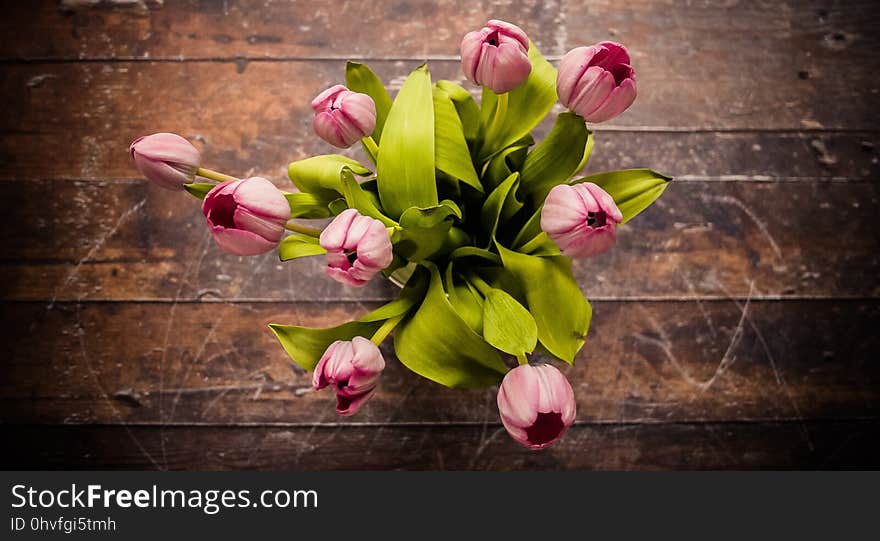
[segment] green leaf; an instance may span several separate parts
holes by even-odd
[[[486,164],[482,176],[483,183],[486,188],[490,190],[494,189],[511,174],[520,170],[524,160],[528,151],[528,147],[535,143],[530,134],[526,136],[508,147],[498,152],[492,156]]]
[[[332,215],[327,202],[321,198],[311,194],[303,192],[291,193],[283,192],[291,208],[291,218],[314,219],[328,218]]]
[[[489,290],[484,299],[482,316],[483,322],[483,336],[487,342],[498,349],[516,357],[521,358],[535,349],[537,342],[537,328],[534,318],[520,303],[505,291],[493,288]]]
[[[212,183],[190,183],[183,185],[187,192],[188,192],[197,198],[203,200],[209,191],[214,188],[218,184]]]
[[[396,231],[393,240],[395,247],[395,251],[408,260],[418,262],[432,255],[442,247],[455,220],[463,218],[461,211],[455,203],[445,199],[440,205],[426,208],[411,207],[402,214],[400,220],[400,229]]]
[[[672,178],[648,169],[630,169],[596,174],[576,180],[572,184],[584,182],[593,182],[602,188],[611,195],[623,215],[622,223],[626,223],[653,203],[664,191]]]
[[[538,256],[557,256],[562,254],[558,247],[546,233],[542,231],[531,240],[523,245],[519,250],[521,253]]]
[[[375,333],[385,320],[404,315],[414,308],[423,295],[427,284],[426,272],[420,277],[408,282],[398,298],[355,321],[328,328],[313,328],[275,324],[270,324],[269,327],[281,343],[284,349],[294,362],[307,371],[312,371],[329,345],[338,340],[350,340],[356,336],[370,337]]]
[[[326,250],[320,246],[317,239],[310,236],[297,233],[293,233],[284,238],[279,245],[279,256],[281,261],[285,261],[305,257],[326,254]]]
[[[352,91],[366,94],[372,98],[376,107],[376,126],[372,135],[377,144],[380,142],[382,133],[387,117],[392,105],[392,100],[381,81],[369,67],[361,63],[349,61],[346,66],[346,86]]]
[[[343,195],[348,208],[352,208],[356,209],[363,215],[368,216],[381,221],[388,227],[394,227],[398,223],[387,217],[377,206],[378,202],[373,194],[363,189],[353,176],[350,171],[344,170],[341,173]]]
[[[520,86],[508,93],[508,109],[501,127],[493,141],[484,141],[480,153],[481,161],[525,136],[534,129],[549,112],[557,101],[556,86],[557,71],[540,53],[534,44],[530,44],[529,55],[532,66],[531,72],[527,80]],[[481,120],[484,131],[488,128],[496,107],[497,97],[492,91],[484,88],[482,100]]]
[[[467,184],[482,194],[483,189],[473,165],[461,122],[456,109],[448,94],[435,85],[433,92],[434,112],[435,123],[434,127],[435,139],[436,168],[441,171]]]
[[[438,199],[435,172],[434,115],[432,89],[427,66],[423,65],[411,73],[404,83],[391,108],[386,122],[383,139],[380,145],[377,168],[379,193],[383,208],[396,220],[409,207],[430,207],[438,204]]]
[[[487,344],[455,311],[446,296],[439,271],[432,263],[425,263],[430,271],[430,284],[424,300],[417,310],[397,327],[394,338],[396,352],[402,363],[415,373],[448,387],[483,387],[498,383],[507,369],[496,350]]]
[[[353,159],[340,155],[335,154],[331,155],[321,155],[290,163],[288,167],[288,173],[291,180],[300,191],[310,193],[329,203],[342,195],[342,189],[340,175],[343,170],[348,169],[353,173],[360,176],[367,176],[372,172]]]
[[[463,321],[477,334],[482,334],[483,320],[482,296],[466,281],[455,274],[454,269],[454,261],[450,261],[447,265],[444,275],[444,287],[450,304]]]
[[[591,135],[582,118],[569,111],[557,116],[554,127],[544,140],[527,155],[521,171],[521,190],[541,205],[548,192],[555,186],[566,182],[578,171]]]
[[[554,356],[572,364],[575,357],[582,346],[588,331],[591,318],[591,307],[581,292],[572,274],[570,260],[565,256],[547,257],[539,257],[513,252],[496,243],[506,270],[511,273],[523,291],[528,308],[536,323],[539,340],[546,350]]]
[[[519,173],[513,173],[488,195],[484,203],[480,216],[482,228],[482,232],[485,236],[482,240],[489,246],[497,232],[499,222],[503,219],[511,216],[522,207],[522,203],[517,200],[515,196],[519,180]]]
[[[434,85],[448,94],[456,109],[461,122],[465,138],[470,146],[473,147],[474,141],[479,137],[480,123],[480,109],[476,102],[468,91],[460,85],[451,81],[445,80],[441,80]]]

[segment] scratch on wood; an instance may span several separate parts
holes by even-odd
[[[771,248],[779,261],[784,262],[782,251],[764,222],[748,207],[739,199],[730,195],[723,195],[701,194],[701,198],[705,201],[712,202],[712,201],[737,207],[748,217],[752,220],[767,240]]]

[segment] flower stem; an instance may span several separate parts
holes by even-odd
[[[493,288],[479,276],[475,273],[470,273],[468,276],[468,280],[472,283],[485,298]]]
[[[362,142],[368,155],[373,163],[376,163],[378,155],[379,150],[377,145],[375,141],[372,136],[369,136],[362,138]]]
[[[525,354],[522,354],[517,356],[517,360],[519,365],[523,365],[528,364],[528,359]]]
[[[285,225],[285,229],[298,233],[299,233],[316,238],[319,238],[322,231],[319,229],[299,224],[292,221],[290,221]]]
[[[400,315],[386,320],[371,338],[371,342],[378,346],[380,345],[400,322],[404,316]]]
[[[508,107],[508,93],[497,95],[496,106],[492,120],[487,130],[484,140],[487,141],[492,141],[498,135],[504,122]]]
[[[204,168],[197,168],[196,175],[212,180],[219,182],[233,181],[238,179],[229,175],[208,169]]]

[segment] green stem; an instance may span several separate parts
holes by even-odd
[[[485,137],[485,141],[492,142],[499,133],[504,122],[508,107],[508,93],[497,95],[496,106],[491,123],[488,128]]]
[[[361,139],[362,142],[368,155],[373,163],[376,163],[378,155],[379,150],[377,145],[375,141],[372,136],[368,136]]]
[[[404,316],[400,315],[386,320],[374,334],[370,340],[377,346],[379,346],[400,322]]]
[[[238,179],[229,175],[208,169],[204,168],[197,168],[196,175],[212,180],[219,182],[233,181]]]
[[[528,359],[525,354],[521,354],[517,356],[517,358],[518,364],[521,365],[528,364]]]
[[[285,226],[286,229],[294,232],[299,233],[316,238],[319,238],[322,231],[319,229],[299,224],[289,220]]]
[[[468,280],[472,283],[485,298],[493,288],[479,276],[475,273],[470,273],[468,276]]]

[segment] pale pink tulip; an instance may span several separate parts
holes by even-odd
[[[533,450],[543,449],[559,439],[574,422],[576,413],[576,404],[572,388],[564,375],[550,364],[525,364],[517,367],[508,372],[503,380],[498,393],[497,402],[503,425],[514,440],[526,447]]]
[[[562,253],[570,257],[590,257],[606,252],[616,243],[617,225],[622,221],[623,217],[612,197],[595,183],[586,182],[573,185],[563,184],[554,187],[546,198],[541,213],[541,227],[559,247]]]
[[[353,415],[372,396],[380,376],[385,367],[385,362],[379,348],[369,340],[359,336],[350,341],[335,341],[328,347],[316,366],[313,377],[313,386],[317,391],[331,385],[337,394],[336,412],[341,415]]]
[[[367,283],[373,276],[391,263],[393,256],[390,237],[385,225],[381,221],[362,215],[355,209],[347,209],[338,215],[322,232],[319,240],[320,244],[327,252],[327,266],[324,270],[328,276],[342,283],[353,286],[361,286]]]
[[[291,213],[289,203],[283,194],[267,179],[260,177],[252,177],[246,179],[223,182],[214,187],[206,196],[203,202],[202,209],[214,239],[220,248],[229,253],[237,255],[255,255],[268,252],[278,245],[285,231],[285,225],[290,218]]]
[[[201,161],[200,152],[191,143],[181,136],[170,133],[159,133],[141,137],[130,144],[129,151],[138,169],[145,178],[166,189],[177,190],[183,189],[183,184],[193,182],[197,170],[200,166]]]
[[[313,126],[317,135],[329,143],[340,148],[348,148],[361,139],[371,135],[375,128],[376,122],[376,110],[374,101],[368,95],[351,91],[342,85],[336,85],[320,93],[312,102],[311,106],[315,112]]]
[[[487,87],[497,94],[509,92],[523,83],[528,77],[531,71],[531,64],[528,57],[529,39],[523,30],[513,24],[498,20],[490,20],[485,27],[480,30],[470,32],[463,37],[461,44],[461,60],[463,72],[470,82]]]
[[[617,43],[606,41],[589,47],[579,47],[570,51],[563,56],[559,66],[557,78],[557,92],[561,103],[589,122],[598,123],[612,119],[622,113],[633,103],[637,94],[635,73],[630,63],[630,57],[625,47]]]

